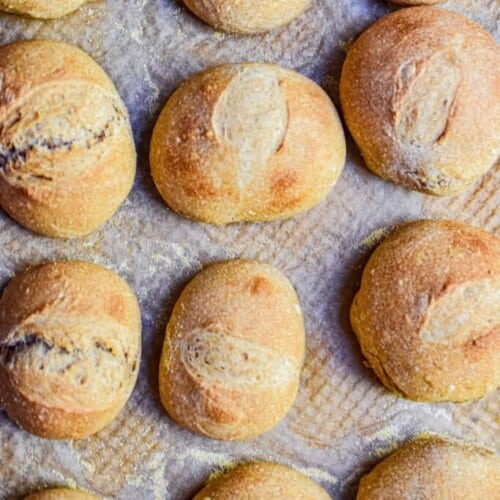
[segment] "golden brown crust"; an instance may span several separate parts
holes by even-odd
[[[114,214],[131,189],[135,173],[135,150],[127,111],[112,83],[101,68],[85,53],[73,46],[51,41],[29,41],[10,44],[0,48],[0,205],[17,221],[33,231],[53,237],[73,237],[90,233]]]
[[[311,3],[311,0],[273,0],[273,2],[256,2],[252,0],[240,0],[236,2],[229,0],[183,0],[187,7],[198,17],[215,28],[223,31],[246,34],[259,33],[269,31],[287,24],[304,12]]]
[[[262,462],[258,463],[251,463],[239,466],[211,480],[192,500],[253,500],[257,499],[276,500],[286,499],[291,500],[327,500],[331,498],[326,491],[308,477],[289,467],[273,463]]]
[[[119,413],[126,402],[135,384],[140,358],[140,341],[141,323],[139,307],[132,291],[118,275],[97,265],[76,261],[66,261],[47,264],[31,268],[12,279],[7,286],[0,300],[0,399],[5,410],[16,423],[33,433],[44,437],[58,439],[81,438],[99,431]]]
[[[160,366],[160,392],[162,403],[172,418],[192,431],[225,440],[249,439],[270,429],[281,420],[293,404],[297,392],[305,345],[304,324],[299,302],[293,287],[283,274],[272,266],[254,261],[237,260],[213,265],[203,270],[186,286],[176,304],[168,324]]]
[[[150,160],[153,179],[164,200],[174,210],[193,219],[216,224],[224,224],[243,220],[254,221],[286,218],[314,207],[325,197],[341,173],[345,160],[345,140],[341,123],[331,102],[322,89],[300,74],[271,65],[254,63],[224,66],[207,70],[186,81],[169,99],[156,124],[151,143]]]
[[[0,0],[0,11],[3,11],[26,15],[37,18],[48,19],[61,17],[70,13],[82,6],[87,0],[9,0]]]
[[[413,498],[438,500],[455,499],[480,500],[497,498],[500,487],[500,462],[493,452],[474,445],[436,436],[417,439],[400,448],[380,463],[368,474],[361,479],[356,500],[396,500]]]
[[[27,496],[23,500],[97,500],[101,498],[85,491],[66,488],[55,488],[53,489],[48,489],[37,492]]]
[[[360,289],[351,306],[351,322],[367,362],[387,388],[410,399],[421,401],[463,401],[482,397],[500,385],[500,251],[500,240],[494,235],[455,221],[435,221],[427,220],[407,225],[385,240],[374,252],[364,270]]]
[[[405,187],[436,195],[446,195],[459,192],[476,180],[498,161],[500,149],[500,51],[492,36],[475,23],[456,13],[435,7],[415,7],[399,10],[383,18],[367,29],[354,43],[349,51],[343,67],[340,88],[341,103],[347,125],[359,147],[368,167],[377,174]]]

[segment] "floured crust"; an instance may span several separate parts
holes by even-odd
[[[4,11],[31,16],[36,18],[49,19],[61,17],[70,13],[82,6],[87,0],[9,0],[0,0],[0,11]]]
[[[140,360],[140,340],[141,324],[139,307],[132,291],[124,281],[114,273],[97,265],[76,261],[47,264],[30,269],[14,278],[7,286],[0,301],[0,398],[3,406],[10,417],[24,428],[43,437],[61,439],[85,437],[98,431],[113,419],[125,404],[135,384]]]
[[[270,429],[288,412],[295,399],[304,355],[305,339],[303,318],[296,293],[284,275],[272,266],[254,261],[241,261],[237,260],[213,265],[203,270],[187,285],[177,302],[168,324],[160,365],[160,394],[163,405],[174,420],[191,430],[218,439],[233,440],[250,439]]]
[[[24,498],[24,500],[97,500],[101,498],[90,493],[79,490],[70,489],[66,488],[56,488],[52,489],[47,489],[30,495]]]
[[[229,32],[248,34],[266,32],[287,24],[304,12],[311,3],[311,0],[273,0],[273,2],[256,2],[252,0],[240,0],[236,2],[229,0],[183,0],[187,7],[197,16],[214,28]]]
[[[155,126],[150,149],[150,160],[153,179],[164,200],[173,210],[194,219],[215,224],[224,224],[239,221],[263,221],[286,218],[314,207],[326,196],[341,173],[345,160],[345,140],[341,123],[332,103],[322,89],[308,79],[294,72],[271,65],[254,63],[217,67],[196,75],[184,83],[169,99]]]
[[[223,474],[208,482],[207,486],[195,496],[193,500],[238,500],[255,499],[278,500],[284,499],[297,500],[327,500],[331,498],[323,488],[303,474],[289,467],[273,463],[261,462],[241,465]]]
[[[500,246],[500,240],[490,233],[453,221],[421,221],[407,225],[383,242],[372,255],[364,271],[360,290],[354,299],[351,309],[351,322],[367,361],[386,387],[408,398],[420,401],[464,401],[482,397],[500,385]]]
[[[16,220],[29,229],[48,236],[69,238],[86,234],[98,227],[114,214],[131,189],[135,173],[135,149],[127,111],[112,83],[101,68],[86,54],[72,46],[50,41],[16,42],[0,48],[0,205]]]
[[[369,168],[382,177],[408,188],[436,195],[446,195],[460,192],[480,177],[499,160],[500,148],[500,51],[492,36],[475,23],[456,13],[433,7],[414,7],[389,14],[368,28],[354,43],[349,51],[343,67],[340,88],[340,96],[346,122]]]
[[[500,461],[493,452],[474,445],[437,436],[415,439],[397,450],[379,464],[368,474],[361,479],[357,496],[357,500],[393,500],[405,498],[440,499],[458,499],[479,500],[496,498],[500,489]]]

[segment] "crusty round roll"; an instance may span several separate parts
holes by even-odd
[[[44,490],[28,495],[24,500],[97,500],[101,497],[99,497],[87,492],[79,490],[64,488],[55,488],[53,489],[48,489]]]
[[[282,273],[270,265],[253,261],[236,260],[212,265],[201,272],[186,286],[176,304],[168,324],[160,365],[159,380],[161,400],[166,410],[175,421],[189,429],[216,439],[231,440],[250,439],[267,431],[281,420],[293,404],[298,388],[305,347],[304,323],[299,301],[292,285]]]
[[[481,397],[498,387],[500,383],[500,239],[492,234],[459,222],[426,220],[407,225],[388,238],[375,250],[364,270],[360,288],[351,307],[351,322],[366,360],[387,388],[405,397],[419,401],[464,401]]]
[[[0,11],[4,11],[9,12],[26,15],[37,18],[48,19],[61,17],[77,9],[84,4],[87,0],[9,0],[0,0]]]
[[[282,0],[264,1],[240,0],[236,2],[232,0],[183,0],[187,7],[198,17],[216,29],[228,32],[247,34],[257,33],[269,31],[287,24],[304,12],[312,0]]]
[[[447,195],[460,192],[480,177],[498,161],[500,150],[500,51],[492,36],[475,23],[456,13],[435,7],[412,7],[389,14],[367,29],[354,43],[349,51],[343,67],[340,86],[340,97],[346,123],[369,168],[380,176],[408,188],[435,195]]]
[[[99,431],[119,413],[129,397],[135,384],[140,360],[141,334],[141,319],[138,303],[130,287],[114,272],[93,264],[77,261],[51,263],[31,268],[10,280],[0,300],[0,402],[7,413],[14,421],[27,430],[42,437],[58,439],[82,438]]]
[[[345,160],[345,139],[341,123],[333,105],[323,90],[309,79],[297,73],[269,64],[252,63],[228,65],[211,69],[196,75],[183,84],[169,99],[154,128],[150,152],[152,175],[159,192],[171,209],[194,219],[215,224],[224,224],[239,221],[264,221],[289,217],[314,207],[325,197],[341,173]]]
[[[0,177],[0,205],[18,222],[35,232],[54,237],[73,237],[86,234],[94,230],[114,214],[131,189],[135,173],[135,150],[127,111],[114,86],[101,68],[85,53],[73,46],[51,41],[15,42],[0,48]]]
[[[260,462],[241,465],[209,481],[207,485],[192,500],[240,500],[255,499],[278,500],[286,499],[293,500],[327,500],[331,498],[326,491],[313,481],[303,474],[289,467],[275,463]]]
[[[412,441],[396,451],[380,463],[368,474],[361,479],[356,500],[380,500],[425,499],[441,500],[452,499],[480,500],[497,498],[500,490],[500,462],[493,452],[471,444],[436,436],[432,436]]]

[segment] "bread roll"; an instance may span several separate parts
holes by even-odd
[[[351,310],[351,321],[366,360],[387,388],[405,397],[418,401],[464,401],[481,397],[498,387],[500,383],[500,239],[484,231],[453,221],[435,221],[427,220],[407,225],[385,240],[374,252],[364,270],[360,289],[354,300]]]
[[[27,430],[42,437],[59,439],[82,438],[99,431],[117,415],[125,404],[135,384],[140,358],[140,343],[141,321],[139,308],[133,292],[118,275],[97,265],[76,261],[66,261],[47,264],[29,269],[10,281],[0,300],[0,403],[11,418]]]
[[[0,0],[0,11],[4,11],[9,12],[26,15],[37,18],[48,19],[61,17],[77,9],[84,4],[88,0],[49,0]]]
[[[236,2],[232,0],[183,0],[187,7],[198,17],[215,28],[223,31],[236,33],[249,34],[269,31],[287,24],[302,13],[310,4],[312,0],[275,0],[271,2],[265,1],[240,0]]]
[[[51,41],[30,41],[10,44],[0,48],[0,205],[18,222],[35,232],[54,237],[74,237],[91,232],[112,216],[130,191],[135,173],[135,149],[126,108],[112,83],[100,67],[85,53],[73,46]]]
[[[289,467],[272,463],[262,462],[258,463],[251,463],[239,466],[213,479],[192,500],[247,500],[254,499],[277,500],[327,500],[331,498],[324,489],[304,475]]]
[[[97,500],[100,498],[90,493],[79,490],[70,489],[66,488],[56,488],[54,489],[49,489],[37,492],[25,497],[25,500]]]
[[[412,499],[450,500],[454,499],[473,500],[497,499],[500,488],[500,461],[492,452],[473,445],[439,437],[429,437],[418,439],[407,444],[393,453],[379,464],[361,480],[356,500],[389,500]]]
[[[190,218],[215,224],[224,224],[239,221],[264,221],[289,217],[314,207],[325,197],[341,173],[345,160],[345,140],[342,127],[335,108],[323,90],[311,81],[297,73],[273,65],[253,63],[221,66],[198,74],[183,84],[170,98],[160,116],[153,133],[150,154],[153,179],[164,200],[174,210]]]
[[[459,192],[478,179],[498,160],[500,151],[500,51],[492,36],[475,23],[456,13],[434,7],[415,7],[396,11],[383,18],[367,29],[354,43],[348,53],[342,72],[340,87],[340,96],[346,122],[369,168],[380,176],[408,188],[436,195],[447,195]]]
[[[292,286],[283,274],[272,266],[254,261],[237,260],[213,265],[200,272],[185,288],[175,306],[168,324],[160,365],[159,379],[161,400],[165,408],[173,419],[190,430],[218,439],[229,440],[250,439],[270,429],[282,419],[293,404],[298,388],[305,347],[304,323],[298,298]]]

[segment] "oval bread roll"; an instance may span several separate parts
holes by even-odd
[[[198,17],[215,28],[223,31],[236,33],[249,34],[269,31],[287,24],[302,13],[310,4],[312,0],[282,0],[264,1],[240,0],[236,2],[232,0],[183,0],[187,7]]]
[[[9,12],[26,15],[37,18],[48,19],[61,17],[77,9],[84,4],[88,0],[4,0],[0,0],[0,11],[4,11]]]
[[[60,439],[82,438],[99,431],[117,415],[128,400],[136,381],[140,359],[141,318],[138,303],[130,287],[115,273],[99,266],[85,262],[69,261],[51,263],[28,269],[10,281],[0,300],[0,402],[7,413],[14,421],[27,430],[42,437]]]
[[[297,392],[305,347],[304,323],[298,298],[292,286],[283,274],[272,266],[254,261],[237,260],[213,265],[203,270],[186,286],[176,304],[168,324],[160,365],[159,383],[162,404],[173,419],[190,430],[218,439],[229,440],[249,439],[267,431],[283,418],[293,404]]]
[[[428,437],[414,440],[396,451],[380,463],[368,474],[361,479],[356,500],[383,500],[422,499],[443,500],[454,499],[481,500],[498,498],[500,487],[500,460],[490,451],[473,445],[439,437]]]
[[[114,214],[131,189],[135,173],[135,150],[127,111],[114,86],[101,68],[85,53],[73,46],[51,41],[29,41],[10,44],[0,48],[0,204],[15,220],[35,232],[54,237],[73,237],[87,234],[98,227]]]
[[[325,197],[341,173],[345,160],[345,140],[341,123],[333,105],[322,89],[310,80],[297,73],[273,65],[254,63],[217,67],[196,75],[183,84],[169,99],[158,120],[153,133],[150,152],[152,175],[159,192],[172,209],[190,218],[215,224],[224,224],[239,221],[264,221],[289,217],[314,207]]]
[[[239,466],[221,475],[210,481],[205,488],[196,495],[193,500],[240,500],[255,499],[278,500],[327,500],[331,498],[324,489],[306,476],[289,467],[273,463],[259,462],[261,463],[251,463]]]
[[[340,86],[340,97],[346,123],[369,168],[378,175],[404,187],[436,195],[447,195],[460,192],[483,175],[498,160],[500,152],[500,51],[492,36],[475,23],[456,13],[435,7],[412,7],[389,14],[368,28],[354,43],[349,51],[343,67]]]
[[[79,490],[70,489],[66,488],[55,488],[53,489],[49,489],[37,492],[25,497],[25,500],[97,500],[100,498],[90,493]]]
[[[388,238],[375,250],[364,270],[360,289],[351,307],[351,322],[366,360],[387,388],[405,397],[419,401],[464,401],[481,397],[498,387],[500,383],[500,239],[484,231],[453,221],[435,221],[427,220],[407,225]]]

